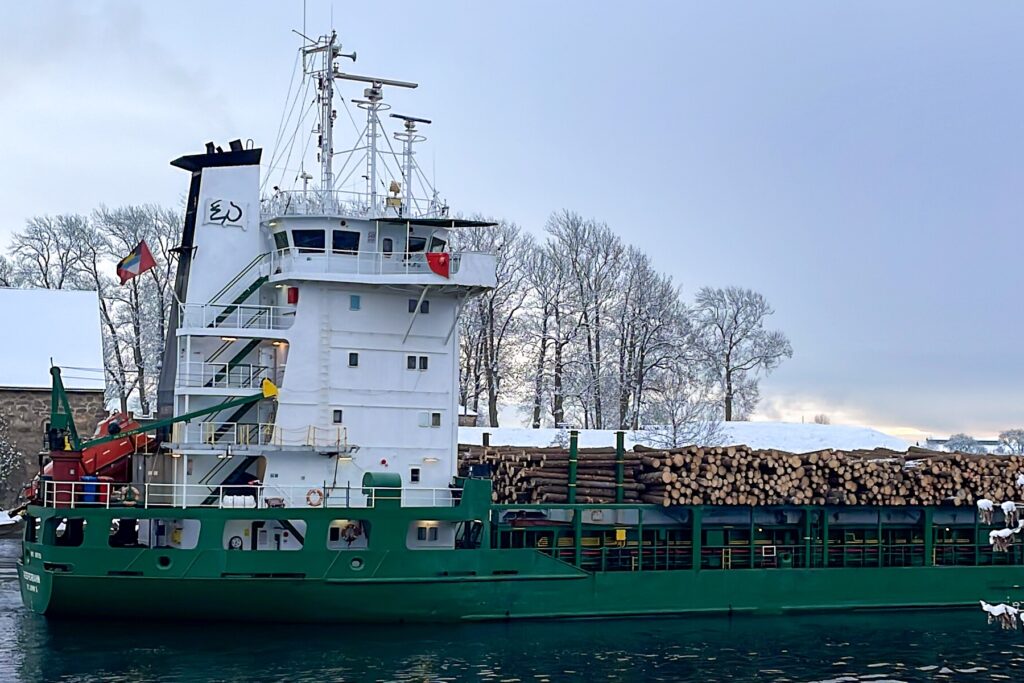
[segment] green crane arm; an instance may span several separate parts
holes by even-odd
[[[50,371],[53,378],[51,401],[51,428],[67,430],[72,448],[78,450],[117,440],[140,433],[154,431],[181,422],[189,422],[195,418],[227,409],[254,403],[265,398],[275,398],[278,393],[277,387],[268,379],[263,380],[260,393],[231,400],[211,407],[198,410],[174,417],[161,420],[133,429],[87,441],[82,443],[75,428],[67,398],[60,376],[60,368],[54,367]]]

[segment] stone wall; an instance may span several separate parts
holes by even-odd
[[[43,426],[49,417],[51,389],[0,388],[0,413],[6,420],[8,427],[8,435],[22,456],[23,466],[20,471],[15,471],[6,482],[0,482],[0,502],[5,507],[10,505],[20,492],[22,485],[30,481],[38,471],[38,454],[43,448]],[[67,392],[76,426],[82,438],[88,438],[93,432],[98,422],[107,416],[101,390],[69,390]]]

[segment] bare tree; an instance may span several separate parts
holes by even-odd
[[[705,367],[719,382],[725,421],[734,420],[734,405],[737,387],[748,391],[756,390],[758,375],[771,373],[784,359],[792,356],[791,344],[782,332],[765,330],[765,321],[774,311],[762,295],[749,289],[734,287],[720,289],[704,287],[697,292],[695,307],[696,323],[698,327],[697,347]]]
[[[605,395],[609,392],[604,344],[609,312],[622,270],[625,248],[621,240],[606,224],[584,219],[575,213],[563,211],[552,216],[545,227],[550,239],[559,256],[567,260],[578,304],[584,349],[583,361],[586,369],[586,383],[580,386],[580,396],[585,428],[602,429],[604,424]]]
[[[22,285],[50,289],[80,289],[82,284],[79,278],[80,271],[82,234],[88,229],[88,217],[75,214],[63,214],[55,216],[40,216],[29,219],[24,231],[13,234],[9,251],[15,276]]]
[[[1024,454],[1024,428],[1015,428],[1004,431],[999,434],[999,440],[1003,449],[1008,453],[1017,455]]]
[[[12,262],[4,256],[0,255],[0,287],[14,287],[18,286],[19,282]]]
[[[944,445],[948,451],[953,452],[981,454],[986,452],[984,448],[975,438],[964,433],[958,433],[950,436]]]
[[[638,431],[638,437],[655,447],[674,448],[689,445],[719,446],[725,438],[719,410],[713,398],[714,384],[707,376],[686,367],[678,366],[657,373],[644,407],[644,426]]]
[[[456,239],[456,248],[462,250],[491,252],[496,254],[496,287],[470,301],[463,315],[470,337],[476,341],[472,349],[474,362],[482,372],[487,399],[488,426],[498,427],[498,404],[504,381],[512,371],[514,363],[512,349],[518,342],[520,316],[527,294],[527,263],[535,244],[531,236],[513,223],[498,221],[497,225],[459,233]]]
[[[813,421],[815,424],[824,425],[828,425],[832,423],[828,415],[823,413],[814,415]]]

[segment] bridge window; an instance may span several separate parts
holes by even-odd
[[[280,250],[281,249],[287,249],[289,246],[288,234],[285,230],[280,232],[276,232],[273,236],[276,248]]]
[[[325,234],[323,230],[318,230],[305,229],[301,230],[292,230],[292,238],[296,247],[302,252],[311,252],[324,251],[325,247]]]
[[[412,253],[417,252],[422,252],[426,249],[427,241],[426,237],[421,237],[409,236],[408,243],[408,252]]]
[[[445,248],[446,244],[445,240],[432,236],[430,244],[430,252],[443,252]]]
[[[332,237],[332,247],[335,252],[350,253],[356,253],[359,249],[360,233],[355,231],[341,230],[334,230]]]

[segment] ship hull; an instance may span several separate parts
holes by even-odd
[[[937,568],[801,570],[736,570],[725,572],[666,571],[629,574],[597,574],[575,579],[536,578],[439,581],[428,577],[375,581],[335,581],[319,579],[265,579],[96,577],[49,574],[37,584],[22,582],[24,600],[33,611],[51,616],[212,620],[268,620],[294,622],[446,622],[484,620],[575,618],[739,613],[756,614],[882,609],[976,607],[979,596],[999,596],[1020,600],[1023,592],[1018,584],[1020,570],[994,568]]]

